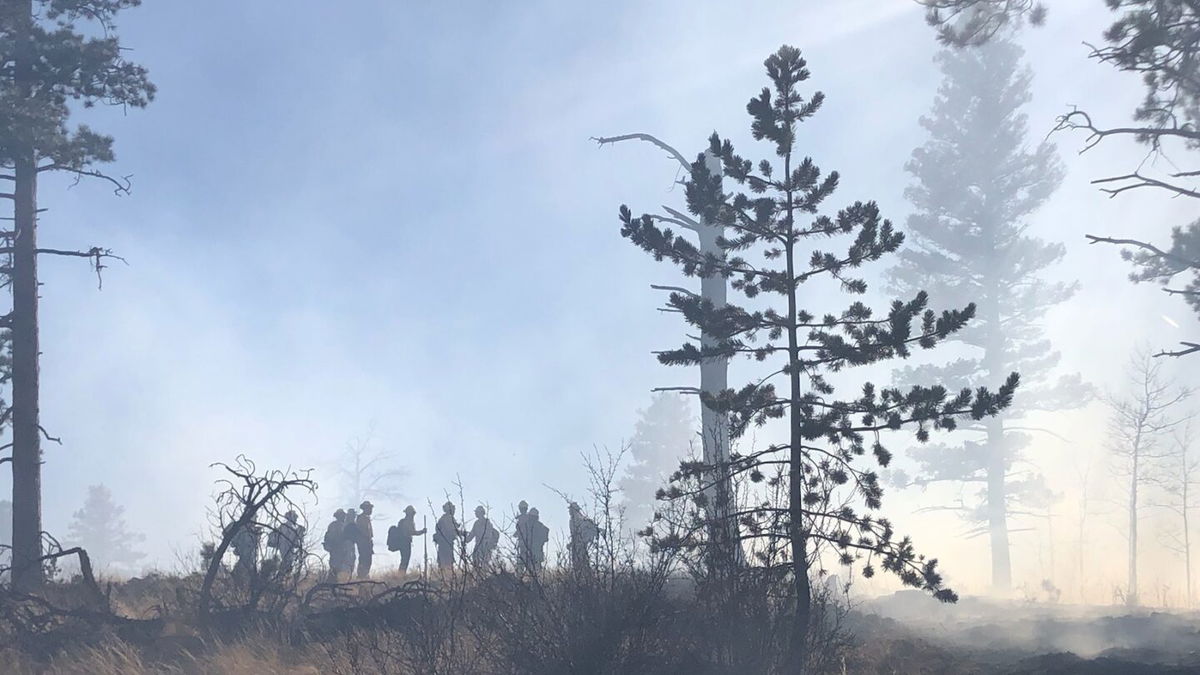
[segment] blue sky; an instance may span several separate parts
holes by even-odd
[[[828,104],[805,128],[805,151],[844,177],[836,203],[875,198],[898,224],[905,216],[903,164],[922,137],[917,121],[936,91],[935,43],[916,6],[906,0],[561,3],[432,3],[209,0],[203,4],[157,1],[127,13],[119,25],[131,57],[148,67],[160,93],[148,110],[95,112],[85,119],[117,136],[117,174],[132,174],[134,193],[118,199],[101,184],[46,183],[42,239],[50,246],[110,246],[130,261],[107,270],[103,292],[86,266],[68,259],[43,262],[43,418],[65,445],[46,448],[47,524],[62,529],[88,483],[107,482],[160,565],[196,545],[213,477],[207,463],[245,452],[263,463],[318,467],[320,479],[347,442],[374,425],[376,446],[398,455],[411,474],[404,488],[415,504],[438,503],[458,476],[469,498],[505,510],[524,497],[550,514],[561,508],[547,486],[581,492],[580,452],[627,437],[653,386],[691,383],[694,373],[659,368],[649,353],[680,339],[674,317],[659,314],[649,284],[678,282],[676,271],[648,259],[618,236],[617,205],[643,210],[682,202],[673,162],[646,145],[597,148],[588,137],[635,131],[653,132],[691,155],[715,128],[749,148],[744,102],[764,84],[761,61],[785,41],[803,49]],[[1130,287],[1114,252],[1083,246],[1081,234],[1147,216],[1168,224],[1183,222],[1187,207],[1145,194],[1110,203],[1086,183],[1090,176],[1139,156],[1136,149],[1099,150],[1085,167],[1074,155],[1080,138],[1057,139],[1072,173],[1036,223],[1042,236],[1071,244],[1062,277],[1083,279],[1085,292],[1048,322],[1071,367],[1104,384],[1117,382],[1112,366],[1140,336],[1164,337],[1164,311],[1186,324],[1192,317],[1152,289]],[[1030,129],[1039,139],[1067,104],[1086,103],[1120,120],[1139,98],[1138,84],[1088,62],[1080,40],[1096,38],[1106,16],[1089,2],[1057,3],[1048,27],[1024,36],[1037,71]],[[329,480],[319,510],[340,507]],[[1120,321],[1133,306],[1147,328]]]

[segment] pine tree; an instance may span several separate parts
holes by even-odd
[[[68,532],[70,545],[85,549],[94,565],[100,568],[117,569],[129,571],[145,556],[134,547],[145,540],[144,535],[132,533],[127,529],[123,516],[125,510],[113,501],[111,491],[102,484],[88,486],[87,496],[82,508],[74,513]]]
[[[113,139],[82,125],[70,129],[68,122],[74,103],[86,107],[101,103],[131,107],[144,107],[155,94],[144,67],[125,61],[113,22],[120,10],[137,6],[141,0],[8,0],[0,6],[0,167],[10,171],[0,177],[13,185],[12,192],[1,195],[13,202],[13,229],[2,252],[8,254],[14,309],[3,321],[11,330],[12,404],[2,417],[11,420],[12,432],[14,586],[23,590],[36,589],[42,582],[41,564],[35,564],[42,554],[40,435],[44,433],[39,421],[38,255],[47,254],[90,258],[98,273],[109,253],[97,246],[85,251],[65,251],[37,248],[37,185],[40,174],[55,171],[108,180],[120,192],[128,192],[128,183],[100,172],[96,166],[113,160]]]
[[[961,47],[982,45],[1007,29],[1015,26],[1027,19],[1034,27],[1044,24],[1047,13],[1047,5],[1037,0],[916,0],[926,8],[926,18],[928,23],[937,29],[939,39],[943,44]]]
[[[888,275],[893,289],[904,294],[923,290],[953,307],[975,301],[979,318],[951,339],[969,347],[971,355],[948,365],[911,368],[901,373],[901,381],[934,379],[956,387],[971,387],[1015,370],[1022,373],[1024,386],[1016,402],[1002,415],[968,427],[977,437],[959,446],[930,445],[914,454],[921,468],[914,482],[922,486],[941,481],[964,484],[971,489],[965,502],[952,508],[990,535],[993,586],[1002,590],[1011,587],[1008,519],[1011,511],[1039,507],[1048,493],[1040,476],[1023,466],[1021,450],[1032,441],[1019,422],[1031,412],[1075,407],[1087,401],[1089,392],[1076,375],[1053,378],[1052,373],[1061,356],[1042,336],[1041,321],[1048,310],[1073,295],[1077,285],[1047,282],[1041,275],[1063,257],[1065,247],[1028,236],[1028,217],[1055,191],[1063,172],[1050,143],[1027,148],[1027,120],[1021,109],[1029,99],[1030,70],[1020,64],[1022,50],[1008,39],[996,38],[980,46],[944,51],[936,57],[944,77],[930,115],[920,119],[930,138],[916,150],[906,168],[916,181],[905,193],[916,209],[907,222],[910,243]]]
[[[666,486],[670,477],[694,451],[693,445],[699,440],[694,414],[685,397],[675,393],[661,392],[655,395],[649,407],[641,411],[635,432],[628,445],[631,461],[619,483],[625,508],[624,521],[633,528],[640,530],[652,521],[658,492]]]
[[[725,194],[719,177],[711,176],[702,153],[693,164],[686,190],[690,210],[727,228],[719,243],[727,255],[706,255],[651,214],[635,217],[626,205],[621,210],[622,234],[658,260],[668,259],[689,276],[729,278],[733,290],[768,308],[754,309],[731,302],[720,308],[691,293],[673,292],[668,302],[692,328],[716,339],[659,352],[660,363],[695,367],[705,359],[747,355],[770,365],[767,377],[713,396],[701,393],[703,403],[729,413],[732,439],[774,418],[786,421],[789,441],[731,457],[729,472],[761,482],[774,467],[782,472],[770,480],[784,487],[782,500],[751,505],[730,517],[738,517],[759,561],[788,576],[795,610],[788,635],[787,659],[792,670],[804,668],[812,604],[811,567],[824,548],[831,547],[846,565],[861,563],[865,575],[873,574],[876,562],[907,584],[924,588],[944,600],[954,600],[953,592],[944,588],[935,561],[917,554],[909,538],[898,539],[889,521],[875,515],[884,494],[876,471],[859,463],[869,448],[876,461],[885,467],[891,456],[882,441],[887,432],[911,426],[922,441],[934,430],[952,430],[963,415],[979,420],[1007,406],[1017,385],[1014,372],[995,394],[984,389],[953,392],[940,385],[880,388],[865,382],[856,396],[838,400],[828,375],[858,366],[909,356],[912,347],[931,348],[963,327],[974,316],[974,306],[934,314],[923,291],[907,301],[895,301],[881,318],[859,300],[836,313],[801,307],[801,288],[813,288],[822,278],[835,284],[803,295],[812,301],[866,293],[867,282],[852,275],[857,268],[896,251],[904,240],[873,202],[857,202],[833,215],[819,215],[822,204],[837,188],[838,173],[823,175],[811,158],[800,156],[796,148],[798,125],[817,112],[825,98],[818,92],[805,101],[798,86],[810,76],[799,50],[786,45],[764,62],[772,84],[747,104],[754,140],[767,140],[779,161],[754,163],[735,153],[732,143],[713,134],[709,151],[721,159],[725,175],[742,189]],[[708,528],[700,526],[669,534],[656,541],[658,546],[696,549]],[[760,555],[777,542],[787,547],[787,560],[778,563]],[[703,488],[687,490],[676,484],[670,497],[702,499]],[[835,254],[825,246],[841,239],[845,247]],[[695,467],[695,475],[708,476],[708,467]]]
[[[1104,43],[1092,50],[1091,58],[1142,79],[1146,96],[1133,112],[1133,123],[1114,126],[1098,125],[1086,110],[1074,109],[1059,117],[1056,129],[1085,131],[1084,152],[1108,139],[1125,138],[1147,146],[1152,159],[1162,158],[1168,161],[1143,161],[1125,173],[1092,180],[1111,198],[1132,190],[1153,189],[1172,197],[1200,198],[1200,191],[1194,183],[1200,171],[1195,163],[1200,145],[1200,10],[1200,4],[1187,0],[1104,0],[1108,8],[1119,15],[1103,35]],[[1162,238],[1146,235],[1107,236],[1087,235],[1089,242],[1121,245],[1121,257],[1133,264],[1132,282],[1159,282],[1169,294],[1180,296],[1196,314],[1200,314],[1200,219],[1172,229],[1169,243]],[[1175,350],[1161,350],[1160,355],[1181,356],[1200,352],[1200,338],[1182,341]]]

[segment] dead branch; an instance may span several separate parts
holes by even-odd
[[[1106,137],[1116,135],[1135,135],[1151,139],[1155,147],[1158,147],[1159,141],[1164,138],[1179,138],[1192,141],[1200,141],[1200,131],[1186,127],[1127,127],[1099,128],[1093,122],[1089,114],[1073,106],[1071,111],[1058,117],[1050,133],[1066,130],[1081,130],[1089,132],[1084,146],[1079,152],[1081,154],[1093,148]]]
[[[1110,198],[1115,197],[1123,192],[1140,188],[1151,187],[1164,189],[1177,195],[1195,198],[1200,198],[1200,191],[1179,186],[1162,180],[1145,176],[1136,171],[1129,174],[1092,180],[1091,183],[1096,185],[1129,181],[1128,184],[1113,188],[1101,188],[1102,192],[1108,194]]]
[[[644,133],[634,133],[610,137],[593,137],[590,139],[597,142],[599,146],[616,143],[629,140],[638,140],[650,143],[663,150],[669,155],[679,162],[683,169],[690,172],[691,168],[690,164],[682,154],[671,146],[652,135]]]
[[[57,437],[51,436],[43,426],[39,425],[39,430],[48,442],[53,442],[60,445],[62,444],[61,438]]]
[[[1179,357],[1188,355],[1193,353],[1200,352],[1200,343],[1181,341],[1179,344],[1185,348],[1173,351],[1163,350],[1153,355],[1156,357],[1166,356],[1171,357]]]
[[[694,292],[681,287],[650,284],[650,287],[655,290],[662,290],[681,293],[694,298],[699,296]]]
[[[1149,243],[1133,239],[1121,239],[1109,237],[1104,237],[1087,234],[1086,237],[1090,244],[1103,243],[1132,246],[1151,252],[1157,257],[1163,258],[1177,263],[1188,268],[1200,270],[1200,261],[1193,260],[1176,255],[1163,250]]]
[[[47,171],[62,171],[74,174],[76,179],[76,184],[84,177],[96,178],[108,182],[114,186],[114,192],[117,196],[131,194],[131,174],[117,178],[102,172],[82,169],[59,164],[50,164],[38,168],[39,173]]]

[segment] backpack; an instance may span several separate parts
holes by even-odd
[[[387,546],[388,550],[394,552],[399,551],[402,545],[402,537],[400,529],[398,525],[393,525],[388,529],[387,536]]]
[[[280,534],[278,530],[272,530],[269,534],[267,540],[267,547],[277,549],[281,548],[280,543]]]
[[[341,541],[353,544],[358,543],[361,538],[360,530],[354,522],[348,522],[345,526],[342,534]]]
[[[335,527],[336,523],[333,523],[326,531],[322,544],[323,548],[328,552],[332,552],[336,549],[342,534],[344,527]]]

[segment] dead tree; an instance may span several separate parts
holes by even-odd
[[[1169,455],[1169,451],[1162,447],[1163,440],[1184,420],[1177,407],[1191,394],[1189,390],[1177,387],[1162,375],[1162,363],[1145,352],[1137,352],[1131,360],[1128,373],[1130,393],[1123,397],[1110,397],[1110,450],[1116,462],[1114,472],[1127,483],[1126,506],[1127,513],[1127,605],[1136,606],[1138,602],[1138,523],[1145,501],[1141,495],[1141,488],[1150,482],[1151,477]]]
[[[1193,449],[1195,439],[1190,419],[1182,428],[1173,434],[1163,460],[1152,480],[1158,485],[1161,494],[1155,505],[1168,511],[1178,522],[1177,526],[1164,534],[1164,545],[1181,556],[1184,563],[1186,601],[1185,608],[1193,607],[1191,540],[1190,542],[1190,525],[1192,512],[1196,507],[1197,495],[1200,491],[1200,461]]]
[[[399,485],[400,480],[408,476],[407,471],[400,467],[396,456],[389,453],[373,450],[371,446],[374,435],[373,424],[366,435],[347,443],[345,451],[340,457],[334,469],[344,491],[355,507],[360,500],[396,501],[404,497]]]
[[[257,528],[270,532],[279,532],[288,511],[303,511],[293,495],[297,492],[313,495],[318,487],[310,477],[311,470],[274,469],[259,473],[256,464],[242,454],[232,464],[216,463],[210,466],[221,469],[228,475],[217,480],[218,491],[211,517],[214,529],[219,539],[208,560],[197,603],[197,613],[203,619],[209,616],[214,606],[214,585],[222,568],[222,559],[239,533],[248,528]],[[256,569],[248,580],[249,598],[245,606],[252,609],[262,596],[268,585]],[[300,568],[287,571],[298,576]],[[277,568],[275,572],[278,577],[283,571]]]
[[[704,402],[714,398],[728,387],[728,357],[713,356],[700,360],[700,387],[660,388],[655,391],[672,390],[701,395],[701,428],[703,464],[712,467],[714,476],[726,476],[730,455],[729,416]],[[723,543],[710,549],[710,566],[715,569],[729,560],[741,565],[743,554],[736,521],[732,517],[734,496],[729,479],[718,478],[706,489],[711,541]],[[721,242],[725,234],[725,227],[719,221],[690,209],[691,215],[665,205],[661,207],[666,215],[652,216],[657,221],[696,233],[701,255],[724,261],[726,254]],[[700,275],[700,294],[679,287],[652,285],[653,289],[689,295],[719,311],[727,305],[727,278],[721,274]],[[693,166],[679,151],[650,134],[634,133],[618,136],[593,138],[600,146],[630,140],[648,142],[661,149],[678,162],[683,172],[690,176]],[[700,160],[719,191],[724,173],[720,158],[711,151],[705,151]],[[701,331],[702,349],[715,350],[719,339],[711,333]],[[668,307],[665,311],[677,311]]]

